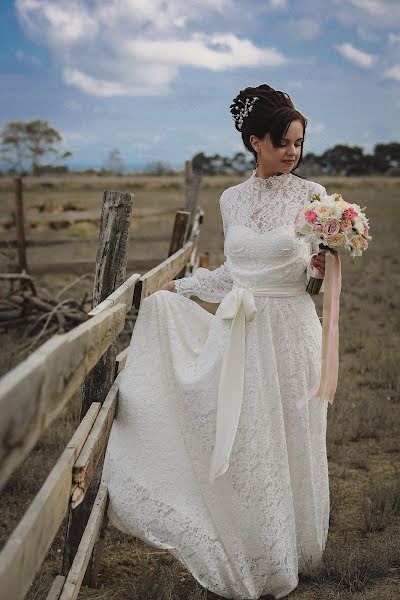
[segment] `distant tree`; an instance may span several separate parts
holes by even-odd
[[[192,163],[193,169],[203,174],[208,175],[214,175],[215,173],[211,163],[211,159],[202,152],[200,152],[192,157]]]
[[[394,169],[400,166],[400,143],[393,142],[391,143],[383,144],[379,144],[375,145],[374,150],[374,155],[375,165],[378,171],[383,172],[389,171]]]
[[[56,155],[56,159],[63,159],[72,156],[71,152],[67,151],[61,154],[56,145],[62,141],[62,137],[58,131],[49,125],[47,120],[37,119],[29,122],[15,121],[7,123],[0,135],[1,148],[0,153],[1,159],[11,164],[11,170],[20,174],[24,171],[24,161],[29,161],[31,173],[34,175],[38,172],[40,165],[40,159],[47,154],[51,153]]]
[[[230,157],[222,156],[218,153],[210,156],[207,156],[202,152],[193,156],[192,161],[193,167],[205,175],[213,175],[235,173],[243,174],[252,168],[253,160],[247,157],[246,153],[240,152],[236,153],[232,158]]]
[[[176,173],[176,170],[171,167],[168,163],[161,161],[153,161],[146,164],[144,168],[144,172],[155,176],[168,175],[172,175]]]
[[[112,149],[109,153],[105,161],[105,170],[112,174],[118,175],[122,175],[124,168],[123,161],[119,149]]]
[[[333,147],[326,150],[320,157],[321,164],[324,171],[331,175],[341,175],[356,174],[359,169],[362,168],[362,162],[364,158],[362,147],[355,146],[351,147],[347,145],[338,144]]]
[[[26,124],[18,121],[12,121],[8,123],[0,134],[2,146],[0,152],[0,158],[11,165],[11,169],[16,173],[22,173],[24,169],[23,164],[24,160],[28,158],[27,146]]]
[[[233,157],[231,161],[231,167],[234,172],[243,174],[250,170],[254,168],[253,166],[254,160],[247,155],[243,152],[237,152]]]

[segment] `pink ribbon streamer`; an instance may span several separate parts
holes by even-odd
[[[297,401],[297,405],[300,410],[312,397],[319,397],[321,405],[326,401],[332,404],[337,387],[339,360],[339,329],[338,325],[339,315],[341,284],[342,280],[341,275],[341,265],[339,253],[327,251],[325,258],[324,294],[323,311],[322,343],[321,372],[320,380],[308,391],[304,397]]]

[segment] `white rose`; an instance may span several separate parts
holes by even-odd
[[[363,233],[364,231],[364,225],[361,219],[362,218],[356,217],[354,220],[353,225],[355,229],[356,229],[358,233]]]
[[[341,219],[343,211],[343,208],[338,205],[336,203],[330,207],[330,214],[331,218],[336,219]]]

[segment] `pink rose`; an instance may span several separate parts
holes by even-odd
[[[322,230],[322,225],[320,224],[315,224],[313,229],[316,231],[317,231],[321,232]]]
[[[352,219],[359,215],[357,211],[356,211],[351,207],[350,207],[343,212],[343,216],[347,219]]]
[[[352,229],[352,225],[351,220],[345,220],[340,223],[340,230],[345,232],[353,230]]]
[[[364,241],[362,249],[365,250],[368,248],[368,242],[365,238]]]
[[[305,216],[306,220],[310,223],[313,223],[317,218],[317,214],[312,210],[308,210],[305,214]]]
[[[367,225],[365,223],[364,225],[364,235],[368,235],[369,229]]]
[[[333,219],[329,219],[323,226],[323,231],[326,235],[330,236],[335,234],[339,232],[340,230],[340,224],[337,220]]]

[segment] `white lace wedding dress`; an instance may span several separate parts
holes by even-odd
[[[156,547],[167,549],[188,568],[197,581],[205,588],[227,599],[256,599],[269,594],[281,599],[298,586],[298,574],[319,565],[326,542],[329,522],[329,490],[326,445],[327,404],[320,406],[314,397],[300,410],[295,404],[316,382],[320,373],[322,327],[312,298],[304,289],[311,273],[310,257],[317,250],[308,242],[295,238],[293,227],[296,212],[316,192],[325,191],[321,185],[288,173],[261,179],[253,173],[247,180],[224,191],[220,199],[224,230],[226,262],[213,271],[198,267],[193,276],[175,281],[178,294],[161,289],[142,302],[132,337],[120,387],[118,406],[106,453],[102,478],[108,485],[110,500],[108,515],[113,526]],[[220,395],[227,401],[219,435],[233,439],[228,465],[224,451],[219,476],[210,480],[210,464],[216,439],[217,405],[223,357],[230,342],[230,358],[239,365],[227,372]],[[229,308],[238,307],[242,299],[245,305],[245,338],[230,338],[234,321]],[[214,316],[190,299],[190,295],[220,304]],[[294,295],[268,295],[268,291],[287,287],[296,291]],[[244,358],[242,387],[235,389],[229,384],[240,381],[240,356]],[[235,426],[229,421],[237,409],[240,413]],[[244,339],[244,348],[235,347],[234,339]],[[256,295],[259,289],[267,289],[267,295]],[[236,295],[246,289],[247,296]]]

